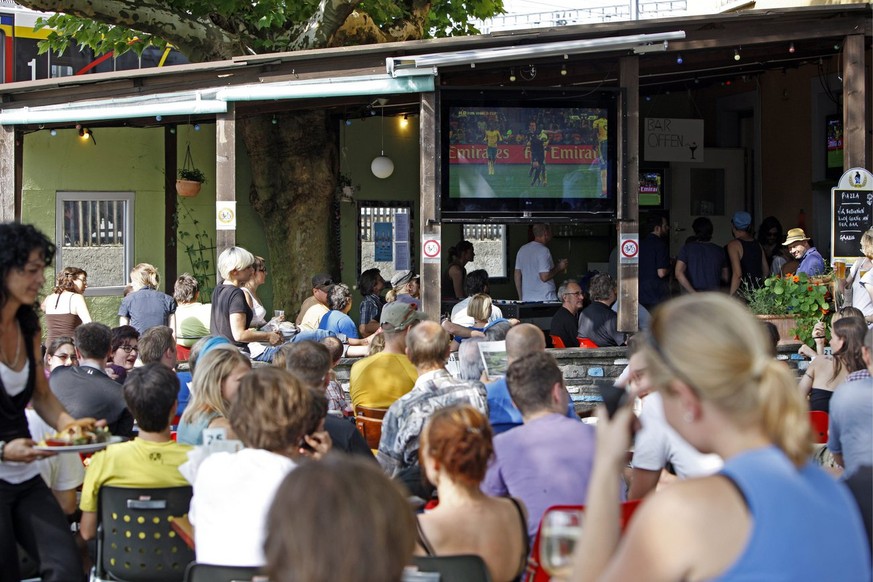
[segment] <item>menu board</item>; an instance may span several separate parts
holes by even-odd
[[[864,180],[864,184],[850,184],[848,189],[842,187],[832,189],[832,257],[851,259],[860,257],[860,239],[864,232],[873,227],[873,189],[873,185]],[[845,186],[842,179],[840,186]]]

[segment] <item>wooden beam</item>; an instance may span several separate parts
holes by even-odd
[[[864,35],[849,35],[844,40],[842,65],[843,75],[843,110],[844,128],[843,132],[844,160],[844,171],[854,167],[867,168],[866,154],[868,137],[865,124],[867,115],[866,81]]]
[[[164,241],[175,241],[175,244],[166,244],[164,254],[164,291],[171,295],[178,275],[177,260],[178,244],[176,230],[177,195],[175,188],[175,183],[177,172],[177,135],[175,131],[176,126],[164,126],[164,133],[165,203],[164,227],[165,231]]]
[[[420,115],[420,224],[421,240],[417,243],[421,249],[422,241],[430,239],[441,241],[441,224],[436,221],[440,192],[440,151],[438,146],[440,121],[438,92],[430,92],[421,94]],[[441,304],[441,262],[425,263],[424,253],[420,252],[421,261],[420,282],[422,301],[422,309],[431,318],[439,322]]]
[[[5,222],[15,220],[16,216],[16,169],[18,162],[16,155],[19,151],[15,144],[17,133],[14,126],[3,126],[0,132],[0,221]]]
[[[619,101],[617,137],[623,141],[618,148],[617,170],[618,192],[618,244],[635,234],[639,248],[639,90],[639,56],[620,58],[619,65],[619,79],[621,91]],[[621,248],[619,248],[618,283],[618,293],[620,300],[618,315],[618,330],[626,332],[636,332],[638,328],[638,277],[639,267],[638,262],[621,263]]]
[[[234,104],[229,103],[227,113],[217,115],[215,132],[216,146],[216,203],[228,201],[236,202],[236,113]],[[216,237],[217,254],[236,244],[236,230],[217,230]]]

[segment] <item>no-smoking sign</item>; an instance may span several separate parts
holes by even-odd
[[[637,233],[633,233],[623,235],[620,241],[619,249],[620,253],[620,263],[625,264],[637,263],[639,259],[639,237]]]
[[[427,237],[423,240],[422,247],[423,263],[440,263],[441,259],[441,239],[432,235]]]

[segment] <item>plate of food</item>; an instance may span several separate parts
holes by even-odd
[[[34,449],[59,453],[83,453],[99,451],[111,444],[115,444],[123,441],[124,437],[111,435],[108,429],[99,427],[88,429],[78,425],[74,425],[40,441]]]

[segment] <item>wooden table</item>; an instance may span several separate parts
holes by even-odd
[[[194,536],[194,528],[188,519],[187,515],[175,516],[171,518],[170,525],[171,527],[192,550],[195,549]]]

